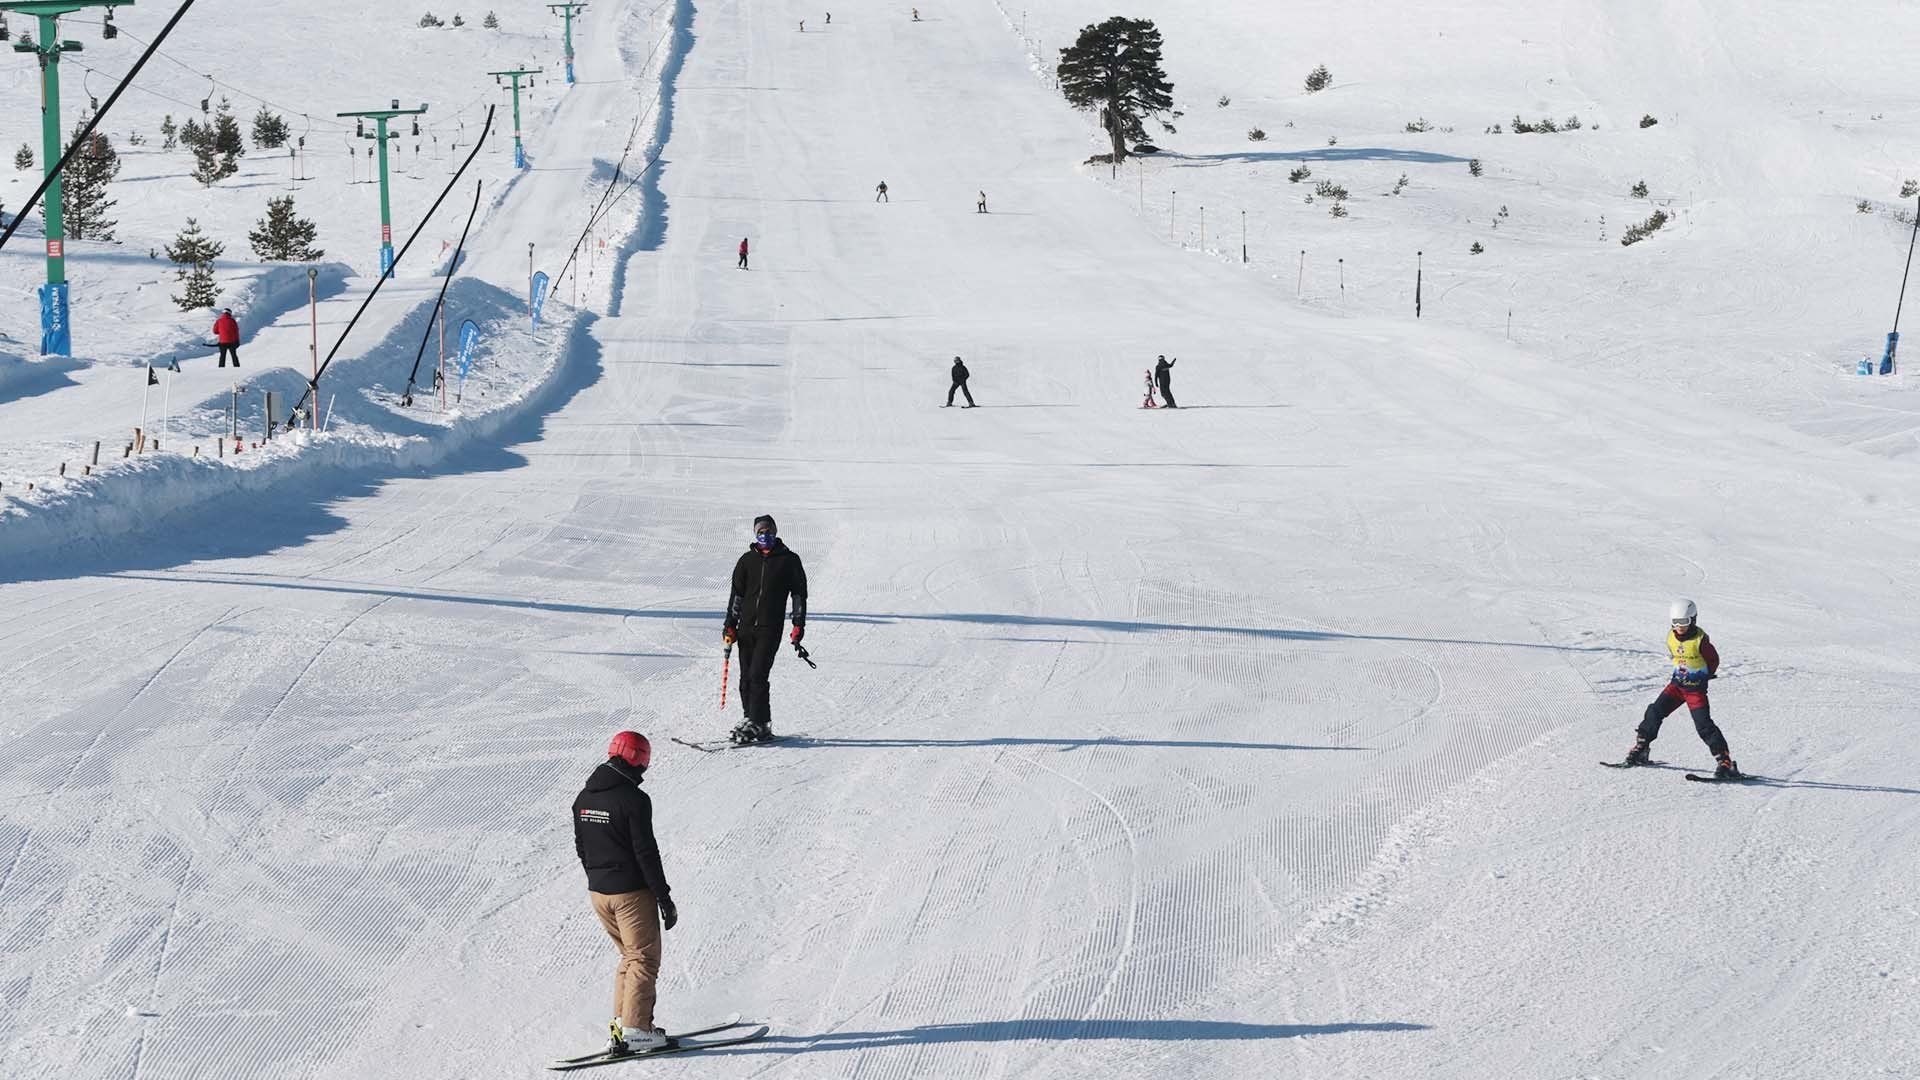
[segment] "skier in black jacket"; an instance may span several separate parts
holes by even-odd
[[[951,372],[952,381],[945,407],[951,407],[956,390],[966,396],[967,408],[975,407],[975,403],[967,386],[970,373],[959,356],[955,356]]]
[[[653,831],[651,799],[639,786],[651,754],[649,740],[637,732],[621,731],[610,740],[607,759],[590,776],[572,807],[575,848],[585,870],[591,903],[604,928],[620,950],[609,1054],[639,1053],[673,1045],[672,1040],[654,1022],[656,984],[661,962],[661,928],[672,929],[678,921]]]
[[[722,640],[739,648],[741,667],[739,693],[746,720],[731,733],[735,743],[764,742],[772,740],[768,676],[778,650],[781,625],[792,597],[790,641],[797,647],[804,636],[808,587],[802,560],[779,539],[774,518],[763,514],[754,521],[755,541],[737,562],[732,575]]]
[[[1153,372],[1166,408],[1177,408],[1171,389],[1171,369],[1177,362],[1177,358],[1171,361],[1163,353],[1159,357]]]

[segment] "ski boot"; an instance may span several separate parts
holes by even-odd
[[[749,745],[756,741],[756,726],[750,721],[743,721],[734,727],[729,734],[729,739],[735,746],[744,746]]]
[[[1737,765],[1731,758],[1729,753],[1721,753],[1716,760],[1717,764],[1713,775],[1716,780],[1725,779],[1739,779],[1744,775],[1738,770]]]
[[[632,1056],[675,1046],[676,1042],[661,1028],[642,1029],[625,1029],[617,1017],[609,1024],[612,1038],[607,1051],[609,1057]]]
[[[1637,738],[1635,743],[1624,759],[1623,765],[1631,767],[1647,765],[1650,761],[1650,742],[1643,738]]]

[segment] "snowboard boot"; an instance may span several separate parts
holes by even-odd
[[[1634,745],[1627,754],[1623,763],[1628,766],[1642,766],[1648,764],[1650,760],[1650,743],[1645,738],[1637,738]]]
[[[1728,753],[1723,753],[1717,757],[1716,768],[1713,775],[1715,779],[1736,779],[1742,776],[1735,763]]]

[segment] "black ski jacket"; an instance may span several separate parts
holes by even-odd
[[[600,893],[618,894],[647,889],[659,903],[668,903],[670,893],[652,826],[650,797],[639,786],[642,771],[611,760],[599,766],[590,776],[572,807],[576,851],[586,872],[589,890]]]
[[[1172,361],[1159,361],[1155,368],[1155,378],[1158,383],[1164,386],[1170,383],[1171,371],[1172,366],[1177,363],[1177,359]]]
[[[776,539],[771,550],[764,555],[753,545],[738,560],[734,569],[724,626],[742,633],[778,632],[791,596],[792,606],[791,620],[794,626],[805,626],[808,588],[803,564],[799,556]]]
[[[966,367],[960,360],[956,359],[952,367],[951,375],[954,383],[965,383],[969,378],[969,372]]]

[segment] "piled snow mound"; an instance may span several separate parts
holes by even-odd
[[[128,457],[125,444],[102,450],[102,468],[87,477],[74,462],[66,475],[39,481],[30,492],[12,486],[0,491],[0,559],[10,575],[29,575],[42,560],[109,543],[118,536],[221,495],[311,481],[315,469],[341,470],[371,479],[439,462],[538,406],[557,372],[579,353],[580,331],[589,320],[554,305],[547,312],[557,321],[531,329],[522,298],[483,281],[461,278],[448,290],[447,348],[457,351],[460,322],[471,318],[481,330],[469,377],[461,385],[455,356],[449,355],[445,405],[431,387],[437,356],[437,332],[428,342],[411,408],[400,404],[433,305],[421,305],[365,354],[336,362],[322,380],[320,433],[303,428],[265,439],[264,392],[274,391],[282,403],[274,419],[280,423],[305,388],[305,379],[289,367],[250,376],[233,415],[229,415],[230,393],[223,392],[187,408],[162,436],[160,449]]]

